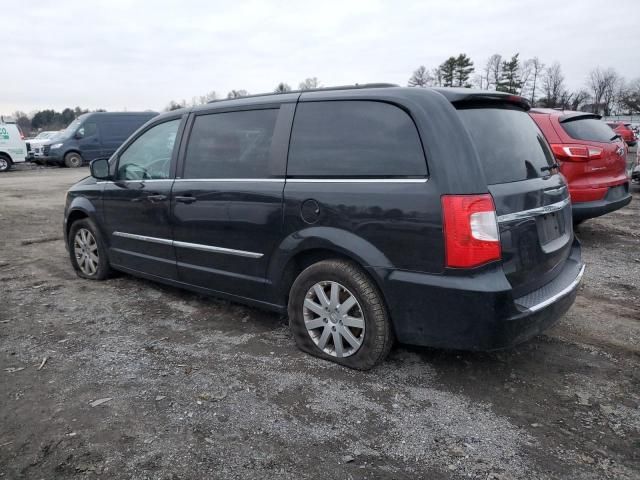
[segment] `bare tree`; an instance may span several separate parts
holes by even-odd
[[[555,62],[546,71],[542,79],[542,84],[545,97],[540,102],[545,106],[551,108],[563,107],[568,101],[568,96],[569,96],[564,83],[564,76],[559,63]]]
[[[488,60],[483,72],[483,78],[484,88],[489,89],[495,89],[500,79],[501,73],[502,57],[498,54],[493,54]]]
[[[589,91],[582,89],[573,93],[568,100],[566,107],[576,111],[581,109],[585,104],[590,97]]]
[[[590,90],[593,101],[594,113],[602,113],[605,115],[610,115],[614,105],[619,97],[620,89],[622,83],[622,79],[614,69],[610,68],[605,70],[597,67],[590,72],[587,84]]]
[[[274,93],[285,93],[291,91],[291,87],[287,84],[283,82],[282,82],[277,85],[278,86],[274,89]]]
[[[241,89],[239,90],[231,90],[227,95],[227,99],[232,99],[244,97],[250,94],[246,91],[247,90]]]
[[[428,72],[425,66],[419,66],[413,73],[408,82],[408,87],[418,87],[423,88],[428,86],[432,84],[434,79],[432,75]]]
[[[640,112],[640,77],[622,86],[620,90],[619,106],[621,110],[627,113],[632,114]]]
[[[531,93],[530,100],[532,104],[535,104],[536,96],[536,92],[538,84],[538,80],[543,73],[545,67],[544,63],[541,62],[537,56],[529,60],[531,71]]]
[[[443,86],[443,81],[442,70],[438,67],[432,69],[432,73],[431,75],[433,79],[433,84],[436,86]]]
[[[217,99],[217,95],[215,91],[210,91],[210,92],[204,95],[199,96],[198,101],[199,104],[205,104],[213,101]]]
[[[518,73],[520,88],[517,94],[523,97],[530,87],[530,83],[533,71],[532,60],[526,60],[521,63],[519,68]]]
[[[187,101],[183,100],[180,102],[176,102],[178,101],[171,100],[167,106],[165,107],[165,111],[171,111],[186,107],[186,102]]]
[[[307,90],[319,88],[321,87],[321,85],[317,77],[309,77],[311,78],[306,78],[304,81],[299,84],[299,89],[302,90]]]

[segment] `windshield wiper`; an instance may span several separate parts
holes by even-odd
[[[550,171],[554,169],[559,169],[559,164],[555,163],[552,164],[547,166],[544,166],[539,169],[543,172],[548,171]]]

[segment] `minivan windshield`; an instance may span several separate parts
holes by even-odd
[[[478,107],[459,108],[458,113],[472,138],[480,159],[485,175],[488,184],[509,183],[534,178],[549,176],[548,167],[554,163],[554,158],[546,141],[534,121],[523,110],[512,108]]]

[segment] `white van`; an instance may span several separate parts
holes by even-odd
[[[16,124],[8,121],[0,120],[0,173],[8,171],[15,163],[25,162],[27,157],[27,151],[25,142]]]

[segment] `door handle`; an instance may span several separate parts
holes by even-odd
[[[154,194],[146,196],[147,199],[152,202],[156,202],[163,201],[167,199],[167,196],[162,194]]]
[[[188,204],[194,203],[194,202],[198,200],[195,197],[191,196],[176,196],[174,197],[177,203],[178,202]]]

